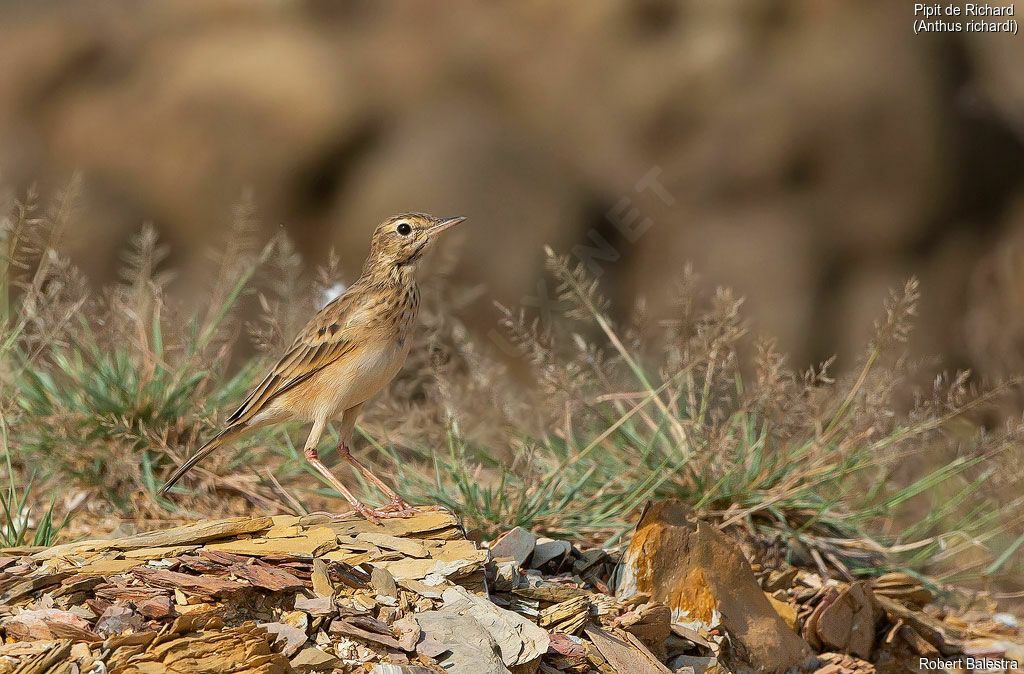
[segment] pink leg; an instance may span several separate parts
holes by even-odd
[[[372,522],[379,523],[380,515],[373,509],[359,501],[345,485],[335,476],[330,471],[319,459],[316,446],[305,448],[304,453],[307,461],[320,473],[342,494],[355,510]]]
[[[347,461],[388,498],[389,504],[375,511],[380,517],[402,517],[412,515],[418,512],[406,502],[382,480],[375,475],[359,461],[352,456],[347,444],[343,441],[337,446],[337,451],[342,458]]]

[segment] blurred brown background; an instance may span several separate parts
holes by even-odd
[[[478,304],[481,327],[493,326],[492,298],[513,306],[535,293],[545,242],[564,252],[604,238],[619,259],[601,263],[607,291],[625,308],[638,293],[648,296],[653,314],[666,310],[673,276],[687,260],[711,283],[730,285],[745,297],[756,331],[775,335],[798,367],[839,352],[841,369],[859,351],[888,288],[918,274],[924,297],[915,346],[921,354],[942,355],[944,364],[994,375],[1022,365],[1024,268],[1024,42],[1010,35],[912,35],[912,2],[734,2],[629,0],[585,2],[457,2],[108,0],[101,2],[12,2],[0,7],[0,181],[16,194],[37,180],[45,192],[79,169],[86,179],[80,229],[68,241],[76,262],[98,281],[113,278],[126,238],[149,219],[173,248],[169,265],[182,270],[176,288],[184,295],[205,261],[201,251],[219,243],[241,191],[251,186],[267,236],[283,226],[310,265],[322,262],[334,244],[349,275],[357,274],[374,224],[393,213],[412,209],[472,218],[451,243],[461,248],[458,280],[487,287]],[[651,226],[634,240],[615,227],[616,213],[641,228],[649,217]]]

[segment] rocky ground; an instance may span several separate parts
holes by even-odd
[[[667,501],[646,510],[629,545],[622,550],[584,549],[514,528],[487,547],[468,539],[456,516],[434,510],[376,525],[351,515],[337,520],[324,515],[237,518],[209,521],[122,538],[88,540],[45,548],[0,550],[0,673],[260,672],[489,673],[713,674],[719,672],[804,670],[830,673],[916,670],[920,658],[1024,660],[1024,636],[1012,615],[953,612],[935,601],[931,592],[909,576],[891,573],[871,581],[841,581],[781,562],[749,564],[757,556],[707,522],[695,520],[681,504]]]

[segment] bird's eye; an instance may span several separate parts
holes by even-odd
[[[407,222],[403,222],[397,225],[396,231],[403,236],[408,236],[412,231],[411,227]]]

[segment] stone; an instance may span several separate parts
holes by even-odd
[[[563,558],[571,552],[572,546],[568,541],[558,540],[547,538],[538,538],[534,547],[530,563],[531,568],[537,569],[554,560]]]
[[[669,668],[678,674],[683,668],[689,668],[692,674],[703,674],[708,670],[718,665],[718,660],[714,657],[703,657],[695,656],[681,655],[671,659],[667,664]]]
[[[538,538],[521,527],[517,526],[497,539],[490,547],[490,559],[512,558],[522,567],[533,552]]]
[[[457,586],[447,589],[442,595],[443,604],[442,611],[472,617],[488,632],[498,645],[503,663],[510,668],[533,663],[546,653],[550,640],[546,631],[517,614],[497,606],[487,599],[473,594],[461,587]]]
[[[409,537],[421,539],[437,539],[442,540],[464,538],[461,527],[455,515],[450,512],[442,510],[429,510],[418,512],[408,517],[388,519],[383,521],[380,525],[369,522],[359,514],[352,514],[350,519],[335,519],[325,523],[340,536],[357,536],[364,533],[379,533],[383,527],[387,534],[397,537]]]
[[[512,560],[497,562],[495,565],[494,590],[504,592],[508,592],[520,586],[521,578],[518,565]]]
[[[313,672],[330,671],[342,663],[339,659],[315,647],[310,646],[302,650],[290,660],[291,667],[300,672]]]
[[[473,541],[462,539],[454,539],[441,541],[425,541],[428,551],[431,558],[442,561],[469,560],[483,562],[487,562],[487,551],[478,549]]]
[[[370,584],[377,593],[386,597],[397,598],[398,594],[397,586],[394,578],[388,570],[382,567],[374,566],[371,571],[370,578]]]
[[[405,538],[377,532],[364,532],[356,535],[356,540],[372,544],[379,548],[397,551],[407,556],[417,558],[424,558],[428,556],[428,551],[425,545],[421,542],[415,539]]]
[[[303,611],[314,617],[319,616],[329,616],[337,613],[337,609],[335,606],[332,598],[328,596],[317,596],[312,598],[302,597],[296,597],[294,601],[294,606],[295,610]]]
[[[296,536],[289,537],[240,539],[206,545],[207,550],[259,557],[270,555],[287,555],[306,559],[315,557],[338,547],[334,530],[325,526],[317,526],[309,529]]]
[[[119,605],[112,605],[104,611],[97,621],[94,628],[97,633],[104,637],[120,634],[128,630],[139,631],[142,627],[143,621],[141,616],[127,607]]]
[[[279,622],[294,627],[306,632],[309,626],[309,615],[302,611],[296,610],[290,611],[283,611],[280,616]]]
[[[377,664],[371,672],[371,674],[433,674],[434,670],[412,665]]]
[[[21,641],[48,640],[60,638],[62,630],[73,630],[77,632],[88,632],[89,624],[86,620],[68,611],[50,608],[24,611],[4,621],[2,625],[8,638]],[[94,640],[101,640],[94,635]]]
[[[428,657],[434,657],[449,674],[511,674],[501,658],[499,646],[489,632],[471,616],[436,610],[416,614],[415,618],[425,638],[442,645],[445,650],[429,655],[436,648],[422,653]]]
[[[625,641],[599,628],[595,625],[590,625],[585,630],[587,635],[601,654],[617,672],[636,674],[672,674],[670,670],[663,664],[638,641]]]
[[[104,643],[113,651],[105,661],[109,671],[128,672],[259,672],[263,674],[286,674],[289,661],[281,654],[273,651],[266,631],[251,622],[227,628],[220,619],[207,616],[183,616],[168,628],[163,629],[158,640],[155,632],[128,634],[112,638]],[[122,647],[114,648],[116,639]]]
[[[307,636],[305,631],[294,626],[280,622],[275,622],[271,623],[265,623],[261,625],[267,632],[275,637],[274,644],[281,644],[281,652],[285,657],[292,658],[307,641]]]
[[[590,606],[589,600],[582,595],[576,598],[552,605],[538,612],[538,625],[552,633],[571,634],[577,634],[583,627],[589,618]]]
[[[750,566],[737,543],[710,524],[694,518],[685,504],[677,500],[667,500],[654,505],[643,515],[623,560],[623,574],[616,595],[624,599],[642,593],[670,608],[675,619],[684,616],[709,623],[720,613],[722,626],[730,633],[736,659],[762,672],[779,672],[802,665],[812,659],[813,653],[805,641],[791,629],[772,607],[756,580]]]
[[[872,654],[876,626],[882,612],[877,608],[869,587],[862,582],[856,582],[844,588],[830,588],[809,616],[804,625],[804,632],[811,644],[824,650],[847,652],[865,659],[870,658]]]
[[[923,586],[919,580],[903,572],[891,572],[882,575],[872,581],[871,586],[872,593],[886,596],[907,603],[911,603],[922,607],[931,602],[933,598],[932,592]]]
[[[241,583],[224,578],[208,576],[196,576],[163,569],[155,569],[145,567],[134,570],[135,575],[151,586],[176,590],[208,598],[222,598],[242,591],[250,587]]]
[[[797,621],[798,611],[796,606],[787,602],[779,600],[770,595],[766,595],[773,608],[783,619],[789,627],[795,631],[797,630]]]
[[[402,644],[390,633],[386,626],[381,630],[374,630],[364,629],[365,625],[357,624],[357,616],[346,619],[337,619],[332,622],[329,628],[329,633],[332,637],[340,636],[367,641],[390,648],[399,649]]]
[[[616,624],[639,639],[646,647],[659,656],[665,656],[665,643],[671,633],[671,612],[668,607],[662,604],[645,603],[617,619]]]
[[[165,595],[161,596],[156,596],[142,601],[137,604],[136,608],[140,615],[148,619],[157,620],[173,617],[174,613],[174,609],[170,597]]]
[[[403,558],[403,559],[376,562],[375,565],[385,569],[398,581],[410,579],[417,580],[422,580],[432,576],[440,581],[450,576],[463,573],[473,568],[482,566],[481,562],[464,560],[441,561],[434,559]],[[437,583],[427,582],[428,586]]]
[[[150,532],[128,538],[109,540],[87,540],[50,547],[36,554],[33,558],[39,560],[51,559],[96,550],[131,550],[143,548],[161,548],[182,545],[194,545],[213,540],[257,532],[270,528],[273,521],[269,518],[256,518],[237,517],[224,519],[198,522],[188,525]]]
[[[146,563],[144,559],[125,559],[95,558],[94,560],[84,565],[77,569],[78,575],[92,575],[105,576],[123,574]]]
[[[401,650],[408,652],[415,652],[416,646],[420,639],[422,633],[412,614],[393,622],[392,626],[398,633],[399,646]]]
[[[253,586],[263,588],[273,592],[296,591],[304,589],[305,584],[295,576],[287,571],[264,564],[244,564],[236,563],[230,567],[231,571],[235,576],[245,579]]]

